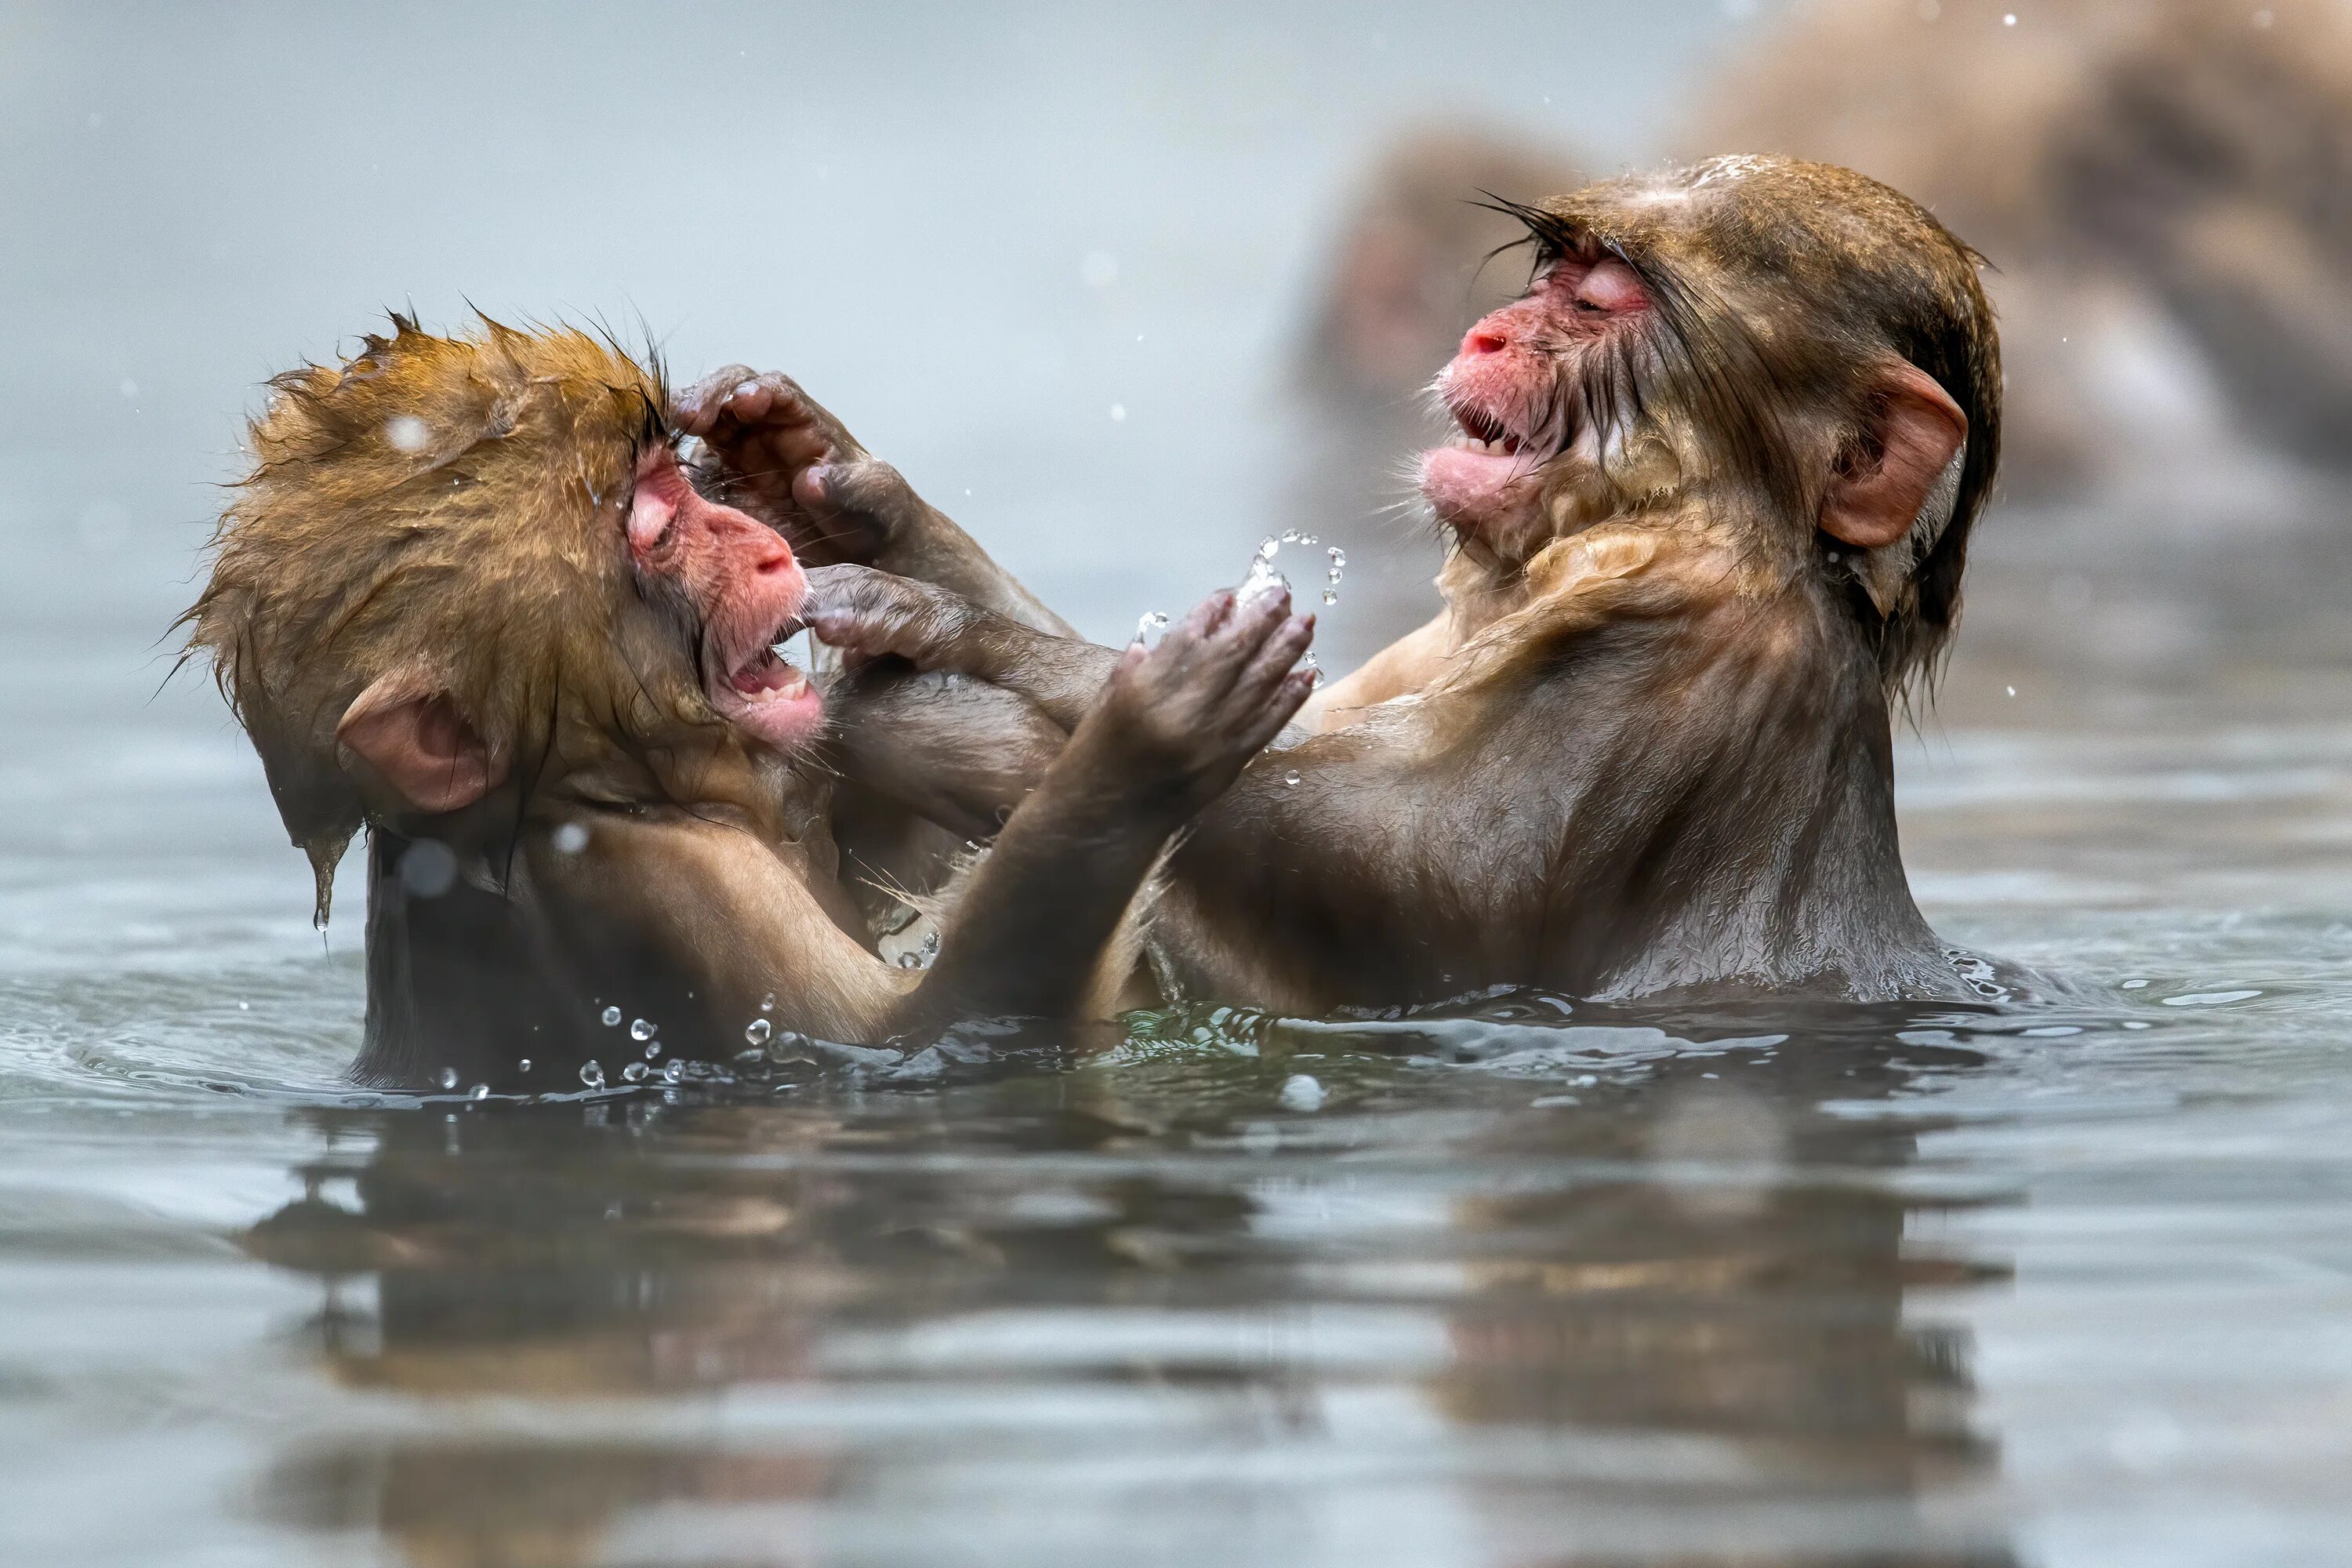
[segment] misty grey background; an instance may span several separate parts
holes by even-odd
[[[737,360],[791,371],[1055,603],[1099,635],[1238,577],[1280,491],[1287,353],[1328,231],[1362,165],[1402,126],[1460,119],[1560,141],[1608,166],[1648,156],[1676,86],[1744,29],[1719,3],[1634,6],[1319,5],[767,6],[639,4],[618,5],[196,5],[11,3],[0,6],[0,523],[11,546],[0,608],[14,631],[82,629],[140,657],[188,598],[198,549],[260,382],[297,360],[334,356],[397,306],[441,327],[463,324],[469,302],[503,318],[597,320],[656,341],[681,378]]]

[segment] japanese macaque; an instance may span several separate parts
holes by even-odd
[[[2328,468],[2352,465],[2352,9],[2327,0],[2223,6],[2206,0],[1947,0],[1916,6],[1876,0],[1826,0],[1790,9],[1731,64],[1681,140],[1695,149],[1738,144],[1843,163],[1903,188],[2000,260],[1988,285],[2002,321],[2010,367],[2011,451],[2006,488],[2031,494],[2152,475],[2176,494],[2181,473],[2212,473],[2216,452],[2248,444]]]
[[[1732,156],[1512,209],[1535,249],[1527,294],[1474,325],[1440,382],[1461,434],[1422,459],[1422,491],[1455,539],[1442,615],[1317,700],[1314,735],[1255,761],[1172,850],[1150,924],[1155,971],[1177,993],[1301,1013],[1420,1004],[1502,984],[1608,999],[1801,991],[1861,999],[1965,997],[1984,980],[1937,942],[1911,899],[1895,842],[1890,710],[1928,679],[1956,625],[1967,541],[1993,475],[2000,441],[2000,354],[1974,253],[1906,196],[1843,169],[1777,158]],[[1068,728],[1121,654],[1044,633],[923,584],[835,567],[806,611],[829,641],[992,681]],[[898,726],[892,772],[916,771],[919,726]]]
[[[1580,183],[1570,161],[1491,134],[1459,128],[1425,130],[1402,138],[1368,170],[1335,235],[1294,373],[1299,399],[1286,521],[1347,553],[1345,611],[1320,629],[1318,649],[1333,668],[1348,668],[1427,617],[1430,582],[1443,553],[1418,505],[1408,459],[1440,435],[1440,416],[1427,394],[1432,367],[1443,362],[1470,324],[1516,296],[1524,270],[1495,259],[1521,233],[1512,217],[1481,201],[1481,193],[1525,200]]]
[[[1122,914],[1167,837],[1225,784],[1305,700],[1308,676],[1292,670],[1312,628],[1280,606],[1212,598],[1158,650],[1124,658],[962,888],[929,971],[884,963],[839,879],[827,825],[829,781],[807,758],[827,726],[827,696],[772,650],[800,624],[807,581],[779,533],[688,483],[662,379],[605,343],[571,330],[436,337],[401,319],[347,364],[290,372],[249,432],[254,465],[222,521],[211,581],[187,619],[258,752],[288,830],[310,858],[323,922],[334,868],[356,830],[371,828],[368,1026],[357,1077],[375,1084],[572,1088],[590,1061],[653,1053],[721,1058],[777,1030],[867,1041],[981,1015],[1100,1016],[1132,961],[1113,950]]]

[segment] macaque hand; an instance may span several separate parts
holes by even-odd
[[[728,500],[778,529],[807,564],[871,563],[921,510],[923,504],[894,468],[871,458],[839,421],[781,372],[758,373],[732,364],[705,378],[675,398],[672,413],[682,432],[701,438],[713,460],[709,472]]]
[[[1186,817],[1216,799],[1297,712],[1313,689],[1314,670],[1296,668],[1313,638],[1313,616],[1290,615],[1286,591],[1239,598],[1228,589],[1211,595],[1166,633],[1157,648],[1131,645],[1115,668],[1097,704],[1073,737],[1072,748],[1104,746],[1126,782],[1149,793],[1161,794]]]
[[[886,656],[905,658],[922,670],[959,669],[956,650],[983,613],[956,594],[925,583],[858,565],[835,563],[807,573],[808,591],[800,614],[817,639],[842,651],[851,668]]]

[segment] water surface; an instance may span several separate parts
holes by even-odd
[[[2326,668],[2210,656],[2194,681],[2089,679],[2073,654],[2037,655],[2000,631],[2035,578],[1994,558],[1979,588],[1986,632],[1903,757],[1906,843],[1924,900],[1948,937],[2068,975],[2080,994],[2037,1009],[1784,1009],[1664,1016],[1518,996],[1357,1030],[1212,1014],[1139,1018],[1126,1047],[1079,1061],[1038,1040],[927,1077],[789,1070],[738,1086],[650,1086],[527,1103],[354,1095],[338,1081],[360,1026],[357,929],[309,930],[306,873],[217,700],[105,636],[16,637],[1,669],[0,1049],[0,1556],[21,1563],[2312,1563],[2340,1560],[2352,1510],[2352,1069],[2345,1030],[2352,728]]]

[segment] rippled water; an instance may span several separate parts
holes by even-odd
[[[1515,996],[1369,1028],[1209,1015],[1139,1018],[1125,1048],[1077,1061],[1038,1041],[911,1082],[854,1076],[493,1104],[356,1098],[337,1082],[359,1031],[356,931],[310,931],[304,866],[280,840],[256,769],[208,690],[137,665],[118,641],[20,640],[5,647],[0,881],[0,1559],[21,1563],[1513,1563],[1629,1561],[2288,1563],[2340,1560],[2352,1510],[2352,1090],[2343,965],[2352,902],[2352,719],[2329,673],[2210,660],[2189,685],[2089,679],[2072,659],[2019,654],[1999,616],[2031,575],[1982,587],[1988,626],[1904,761],[1906,845],[1923,896],[1947,935],[2069,976],[2081,994],[2039,1010],[1841,1009],[1661,1016]]]

